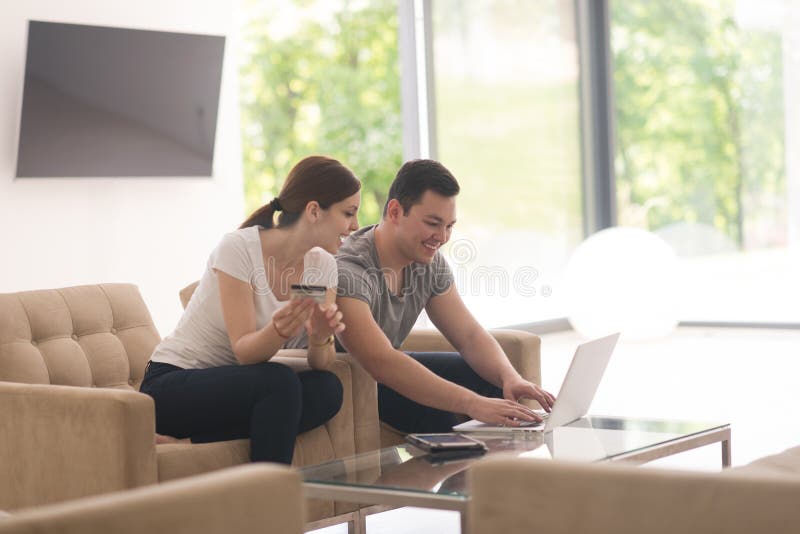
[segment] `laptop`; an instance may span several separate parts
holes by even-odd
[[[555,428],[569,424],[581,418],[587,413],[620,335],[616,333],[611,335],[584,343],[578,346],[553,407],[549,414],[543,410],[537,410],[537,414],[544,418],[544,422],[527,424],[517,427],[498,426],[471,420],[453,427],[454,432],[506,432],[510,431],[549,432]]]

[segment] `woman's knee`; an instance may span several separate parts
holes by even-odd
[[[260,396],[276,396],[288,400],[300,400],[302,395],[302,385],[296,372],[289,367],[283,364],[275,362],[263,362],[252,366],[255,383],[256,388]]]
[[[337,376],[333,372],[316,370],[304,372],[299,374],[303,389],[304,405],[306,409],[313,408],[318,412],[325,415],[329,418],[334,416],[341,408],[343,401],[343,385]]]

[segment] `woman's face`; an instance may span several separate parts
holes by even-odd
[[[320,240],[319,246],[332,254],[338,252],[339,247],[346,237],[352,232],[358,229],[359,225],[357,216],[361,198],[360,191],[338,202],[333,204],[326,210],[322,210],[322,215],[319,221],[321,225],[319,234]]]

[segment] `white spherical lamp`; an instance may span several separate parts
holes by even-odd
[[[678,275],[679,271],[676,254],[667,242],[652,233],[637,228],[615,227],[593,234],[577,247],[571,256],[566,269],[563,285],[569,321],[574,329],[589,339],[618,331],[628,340],[662,337],[670,333],[678,323],[678,299],[681,286]]]

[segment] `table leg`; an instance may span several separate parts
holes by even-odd
[[[348,529],[348,534],[366,534],[365,520],[365,516],[357,512],[356,512],[354,518],[347,523]]]
[[[467,511],[463,509],[460,513],[461,534],[468,534],[467,515]]]
[[[731,446],[730,437],[721,441],[722,463],[723,469],[727,468],[731,466]]]
[[[370,514],[360,512],[359,515],[359,530],[357,534],[367,534],[367,527],[366,523],[367,515],[369,515]]]

